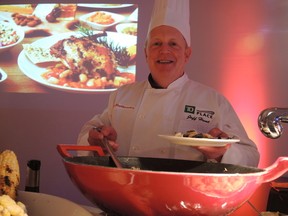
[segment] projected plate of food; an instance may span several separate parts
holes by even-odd
[[[135,81],[135,64],[136,46],[137,40],[135,36],[113,32],[93,32],[93,34],[83,35],[83,32],[72,33],[63,33],[40,39],[30,44],[23,44],[23,49],[19,55],[18,60],[18,65],[21,71],[27,76],[33,80],[41,84],[54,89],[72,92],[95,93],[112,91],[125,84],[131,83]]]
[[[78,4],[79,7],[83,7],[96,8],[120,8],[129,7],[133,5],[134,4]]]

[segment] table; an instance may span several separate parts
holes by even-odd
[[[273,211],[277,212],[278,211],[282,213],[288,214],[288,178],[281,178],[271,183],[272,188],[271,189],[269,195],[267,206],[267,211]]]
[[[98,216],[105,215],[102,210],[98,209],[100,208],[90,206],[82,205],[80,206],[82,207],[88,211],[94,216]]]

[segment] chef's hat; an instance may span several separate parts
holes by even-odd
[[[190,45],[190,39],[191,41],[190,34],[190,13],[189,0],[154,0],[154,6],[150,23],[148,31],[148,35],[149,34],[151,30],[158,26],[165,25],[171,26],[177,29],[181,32],[185,39],[189,47]]]

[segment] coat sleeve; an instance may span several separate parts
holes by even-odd
[[[221,162],[224,163],[234,164],[244,166],[248,166],[257,167],[259,162],[259,153],[257,149],[254,145],[252,145],[247,142],[245,144],[241,139],[240,142],[235,144],[232,144],[231,146],[224,155]]]
[[[240,139],[239,143],[233,143],[223,156],[221,163],[225,163],[234,164],[245,166],[250,166],[257,167],[259,162],[260,157],[259,152],[255,143],[249,138],[247,133],[244,128],[239,118],[230,103],[225,99],[220,106],[222,110],[222,117],[220,120],[219,128],[231,135],[236,135]]]
[[[108,106],[101,114],[97,114],[91,119],[84,124],[81,129],[77,139],[77,145],[89,145],[88,139],[88,135],[90,130],[92,127],[96,127],[104,125],[111,125],[110,119],[110,115],[109,114],[115,97],[115,95],[116,94],[112,93],[109,98],[109,101]],[[83,152],[79,151],[78,155],[81,156],[83,156],[90,155],[86,153],[88,152]]]

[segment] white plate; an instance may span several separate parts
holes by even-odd
[[[14,47],[22,42],[25,36],[25,32],[18,26],[15,23],[3,21],[0,21],[0,25],[1,29],[3,27],[4,29],[8,28],[9,29],[13,29],[13,31],[15,31],[18,36],[18,40],[12,44],[8,45],[2,47],[1,45],[0,50],[0,55],[3,51],[4,52]]]
[[[138,9],[139,8],[135,9],[135,11],[130,15],[128,19],[131,21],[138,21]]]
[[[119,4],[115,5],[111,4],[78,4],[79,7],[97,8],[120,8],[129,7],[133,5],[134,4]]]
[[[104,30],[110,27],[119,23],[125,19],[125,16],[120,15],[118,14],[105,11],[97,11],[83,15],[79,17],[80,22],[84,25],[87,25],[92,28],[98,30]],[[92,22],[87,19],[92,16],[96,13],[99,13],[97,12],[103,13],[112,17],[114,21],[113,23],[107,24],[103,24],[95,22]]]
[[[92,216],[92,214],[87,211],[87,210],[73,202],[66,199],[55,196],[50,195],[41,193],[37,193],[22,191],[18,191],[18,200],[25,204],[29,216],[84,216]]]
[[[157,135],[169,141],[173,144],[185,145],[192,146],[202,146],[219,147],[224,146],[230,143],[233,143],[241,141],[238,139],[215,139],[201,138],[197,138],[179,137],[171,135]]]
[[[22,50],[18,57],[18,65],[21,71],[27,76],[31,79],[41,84],[54,89],[59,90],[70,92],[83,93],[93,93],[110,92],[115,90],[115,88],[107,89],[86,89],[67,87],[49,83],[41,75],[47,71],[47,67],[42,67],[38,65],[33,64],[26,56],[23,50]],[[134,36],[112,32],[107,32],[107,42],[113,41],[114,45],[118,44],[124,47],[128,47],[133,45],[137,43],[137,38]],[[49,48],[58,41],[69,37],[72,35],[81,37],[83,35],[79,33],[78,34],[74,32],[75,33],[63,33],[40,39],[32,43],[32,45],[39,46],[43,48]],[[135,65],[132,65],[126,70],[130,72],[135,71]],[[121,71],[126,72],[125,69],[121,69]]]
[[[7,75],[0,67],[0,83],[6,80],[7,79]]]
[[[122,23],[117,25],[116,24],[116,28],[117,32],[125,34],[129,34],[130,33],[126,31],[125,33],[125,30],[130,28],[134,30],[135,30],[137,36],[137,23]]]

